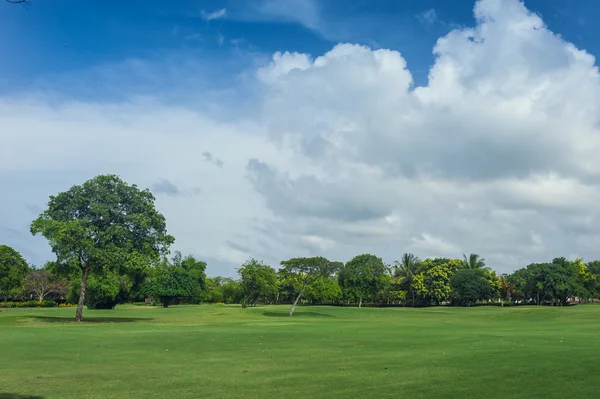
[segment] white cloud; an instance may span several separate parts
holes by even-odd
[[[227,10],[224,8],[220,9],[219,9],[212,12],[208,12],[204,10],[201,11],[201,15],[202,19],[208,21],[225,18],[227,14]]]
[[[430,26],[434,24],[438,21],[437,13],[436,13],[435,9],[429,9],[417,15],[417,18],[423,25]]]
[[[297,22],[310,29],[317,29],[320,23],[320,21],[317,4],[314,0],[264,0],[258,3],[258,10],[263,14],[283,19],[284,20]]]
[[[438,40],[427,86],[415,87],[405,60],[398,51],[341,43],[322,56],[285,52],[275,54],[269,63],[257,69],[244,114],[225,100],[213,102],[220,118],[192,103],[133,98],[117,103],[51,101],[34,95],[0,99],[1,134],[4,146],[0,147],[0,186],[11,194],[0,196],[0,239],[38,260],[50,255],[42,239],[32,239],[27,231],[35,207],[42,208],[48,196],[99,173],[119,173],[127,180],[148,188],[161,181],[156,203],[166,216],[178,249],[214,260],[220,266],[211,273],[233,274],[234,265],[248,258],[247,247],[273,265],[287,257],[320,254],[344,261],[361,252],[377,253],[390,263],[407,250],[421,255],[460,257],[463,253],[478,252],[498,271],[507,271],[561,254],[593,257],[600,235],[600,213],[594,205],[600,200],[599,118],[600,94],[599,74],[593,57],[549,31],[539,16],[532,14],[518,1],[482,0],[475,5],[476,24],[473,28],[456,29]],[[179,98],[205,95],[189,87]],[[136,63],[136,71],[149,72]]]

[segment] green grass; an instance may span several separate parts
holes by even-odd
[[[538,307],[497,308],[493,307],[463,308],[395,309],[312,307],[300,307],[293,318],[286,317],[289,306],[275,306],[243,310],[238,307],[201,305],[169,308],[122,306],[113,311],[85,311],[86,322],[73,323],[74,308],[8,309],[0,312],[0,399],[3,393],[38,396],[46,398],[339,398],[597,398],[600,387],[597,371],[600,366],[600,306],[590,305],[558,308]]]

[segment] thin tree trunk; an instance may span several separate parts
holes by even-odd
[[[84,266],[82,273],[82,278],[80,286],[80,293],[76,315],[76,321],[80,323],[83,317],[82,315],[87,286],[87,280],[89,273],[89,266]]]
[[[363,297],[362,299],[362,294],[360,295],[359,304],[359,308],[363,307],[362,306],[362,301]]]
[[[412,291],[412,306],[414,309],[415,305],[415,296],[414,289],[410,291]]]
[[[295,309],[295,308],[303,293],[307,285],[308,284],[305,284],[302,289],[301,291],[295,300],[291,309],[289,313],[289,316],[292,317],[294,313]]]

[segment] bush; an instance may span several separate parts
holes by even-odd
[[[36,301],[38,300],[29,300],[31,301],[19,302],[0,302],[0,308],[26,308],[47,307],[53,307],[58,306],[56,302],[52,300]]]

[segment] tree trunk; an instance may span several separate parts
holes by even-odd
[[[292,317],[295,310],[295,308],[303,293],[307,285],[308,284],[305,284],[302,289],[301,291],[295,300],[291,309],[289,313],[289,316]]]
[[[359,308],[363,307],[362,306],[362,298],[363,300],[362,295],[360,295],[359,304]]]
[[[83,317],[82,315],[87,286],[87,281],[89,273],[89,266],[85,266],[82,271],[82,278],[80,286],[80,293],[77,310],[76,311],[76,321],[80,323]]]
[[[412,291],[412,306],[414,309],[415,305],[415,296],[414,289],[410,291]]]

